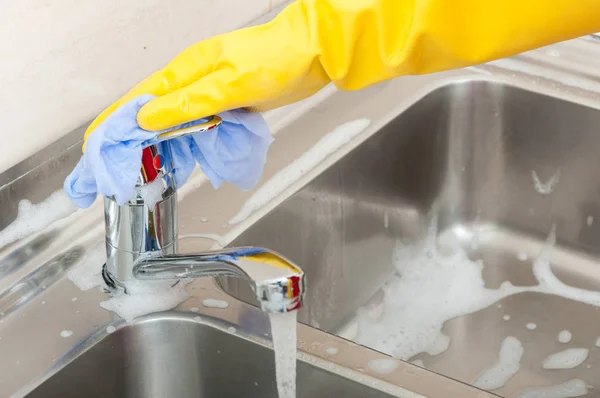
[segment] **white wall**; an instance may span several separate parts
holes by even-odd
[[[182,49],[199,40],[237,28],[267,12],[284,0],[0,0],[0,173],[89,120],[134,84],[167,62]]]

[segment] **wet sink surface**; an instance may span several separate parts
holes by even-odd
[[[299,319],[303,323],[352,339],[356,338],[356,316],[362,306],[381,307],[382,287],[397,275],[392,261],[397,243],[413,245],[426,239],[434,214],[437,218],[437,236],[453,237],[471,261],[482,261],[485,287],[496,290],[506,280],[517,286],[536,286],[532,266],[554,224],[558,243],[551,250],[551,268],[562,282],[580,288],[600,290],[600,219],[599,182],[600,158],[600,111],[506,85],[483,81],[469,81],[442,87],[427,95],[240,235],[231,245],[263,245],[284,254],[303,267],[308,277],[308,299]],[[524,348],[520,371],[495,393],[509,397],[527,388],[552,385],[578,377],[592,387],[599,380],[600,350],[594,346],[600,331],[593,320],[600,316],[599,308],[557,296],[531,292],[509,296],[474,313],[448,321],[442,331],[451,338],[448,349],[437,355],[421,354],[414,357],[423,360],[426,368],[471,384],[497,360],[501,342],[508,336],[519,338]],[[568,348],[590,348],[589,358],[574,370],[543,370],[542,361],[550,354]],[[221,284],[228,293],[250,303],[253,296],[247,286],[234,280],[222,280]],[[560,330],[569,330],[574,338],[567,345],[557,341]],[[600,392],[591,391],[587,395],[600,397]],[[407,299],[406,306],[417,304]]]
[[[235,397],[277,397],[273,351],[269,348],[232,334],[182,316],[163,316],[130,325],[109,335],[34,390],[27,397],[99,397],[218,397],[222,398]],[[298,362],[298,397],[362,397],[385,398],[391,396],[304,362]]]

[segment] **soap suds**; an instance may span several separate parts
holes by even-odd
[[[236,216],[230,219],[228,224],[232,225],[240,223],[249,217],[252,213],[261,208],[292,185],[329,156],[346,144],[367,128],[370,124],[370,120],[366,119],[358,119],[339,126],[319,140],[314,146],[290,164],[278,172],[270,179],[259,188],[255,192],[244,204]]]
[[[556,237],[553,227],[546,242],[533,263],[533,273],[538,282],[537,286],[515,286],[508,282],[502,283],[498,289],[486,289],[482,274],[483,264],[471,260],[451,230],[437,238],[437,220],[435,216],[429,228],[429,236],[422,242],[406,246],[398,242],[393,259],[397,272],[384,286],[383,312],[374,317],[367,308],[361,308],[357,316],[358,328],[356,342],[392,356],[398,359],[407,360],[420,353],[437,355],[447,350],[451,339],[441,331],[446,321],[473,313],[488,307],[511,295],[526,292],[532,292],[554,295],[600,307],[600,292],[590,291],[566,285],[553,274],[549,263]]]
[[[227,331],[228,330],[230,333],[236,333],[236,331],[237,331],[235,327],[228,327]]]
[[[126,286],[127,294],[121,291],[113,292],[110,299],[100,303],[103,308],[116,313],[128,322],[138,317],[148,314],[173,309],[188,298],[188,294],[185,287],[186,283],[184,280],[159,280],[155,281],[149,280],[137,280],[133,279],[126,282]]]
[[[208,298],[209,299],[204,299],[202,303],[205,307],[213,308],[224,309],[228,308],[229,304],[229,303],[223,300],[214,299]]]
[[[201,310],[197,307],[190,307],[190,309],[188,309],[192,312],[197,313]]]
[[[543,369],[571,369],[576,367],[582,364],[587,358],[589,353],[589,349],[583,348],[571,348],[560,352],[549,355],[543,362]]]
[[[68,337],[72,336],[73,332],[69,330],[63,330],[60,332],[60,336],[64,338],[68,338]]]
[[[473,384],[476,387],[491,391],[503,387],[509,379],[515,375],[520,370],[520,361],[524,352],[523,347],[520,341],[514,337],[508,336],[502,343],[499,353],[499,359],[494,365],[481,374]]]
[[[587,395],[588,391],[586,383],[578,379],[573,379],[564,383],[547,387],[543,387],[527,390],[517,394],[515,398],[570,398],[579,397]]]
[[[136,188],[138,194],[144,201],[145,206],[153,213],[157,203],[162,200],[162,194],[164,189],[162,178],[158,178],[153,181],[147,184],[145,184]]]
[[[559,342],[564,344],[569,343],[572,339],[572,335],[570,331],[568,330],[562,330],[558,335],[558,340]]]
[[[543,195],[550,195],[554,190],[559,181],[560,177],[560,169],[558,169],[554,175],[553,175],[544,183],[541,182],[536,172],[532,169],[532,176],[535,190],[539,193]]]
[[[106,247],[104,241],[103,243],[94,245],[86,254],[86,256],[80,265],[68,272],[68,278],[81,290],[85,291],[97,286],[103,286],[103,280],[101,274],[103,265],[106,261]]]
[[[510,315],[504,315],[503,318],[503,320],[508,321],[512,318],[511,317]]]
[[[200,322],[202,321],[202,318],[199,316],[195,316],[193,319],[195,320],[193,321]]]
[[[77,209],[68,196],[67,196],[62,189],[53,193],[46,199],[38,204],[33,204],[28,200],[22,200],[18,205],[18,213],[17,218],[0,232],[0,249],[9,244],[33,234],[41,231],[60,219],[65,218],[74,213]]]
[[[379,374],[386,375],[391,373],[398,367],[398,363],[395,360],[386,358],[382,358],[378,359],[373,359],[368,362],[368,367],[373,371]]]
[[[518,259],[523,262],[527,261],[529,257],[528,254],[524,252],[519,252],[517,256]]]
[[[505,282],[498,290],[486,289],[482,276],[482,264],[471,261],[454,236],[448,235],[436,243],[437,225],[437,217],[434,218],[429,228],[429,237],[419,244],[409,246],[397,245],[394,255],[394,262],[398,275],[392,277],[384,287],[384,309],[379,319],[374,319],[364,307],[358,314],[358,327],[357,342],[402,360],[407,360],[423,351],[433,356],[445,352],[451,339],[441,331],[445,322],[456,317],[472,313],[496,303],[503,298],[523,290]]]
[[[529,330],[533,330],[537,329],[537,324],[536,324],[532,322],[526,324],[526,328]]]
[[[109,326],[106,328],[106,332],[109,334],[111,334],[115,332],[116,330],[117,329],[113,326]]]
[[[182,280],[138,280],[133,278],[126,283],[127,294],[120,290],[112,292],[109,299],[100,303],[101,308],[114,312],[129,322],[138,317],[148,314],[172,309],[187,299],[188,294],[184,286],[190,281]],[[80,290],[88,290],[98,285],[102,291],[104,284],[101,274],[103,265],[106,261],[106,254],[105,243],[94,246],[88,253],[82,264],[68,273],[69,278]]]
[[[329,347],[325,349],[325,352],[329,355],[336,355],[339,351],[339,349],[334,347]]]

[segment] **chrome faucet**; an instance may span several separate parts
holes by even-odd
[[[246,247],[190,254],[177,254],[177,189],[173,175],[172,155],[167,140],[173,138],[206,131],[219,126],[222,120],[214,115],[205,123],[186,128],[163,133],[158,137],[162,141],[143,150],[141,170],[134,197],[125,205],[118,205],[113,198],[104,197],[107,261],[103,271],[103,278],[110,287],[126,290],[126,282],[132,278],[141,279],[175,279],[222,276],[232,276],[247,280],[254,290],[262,310],[268,312],[290,312],[302,307],[305,287],[304,273],[298,266],[276,253],[264,248]]]

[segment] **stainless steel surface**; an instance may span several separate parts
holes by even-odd
[[[530,263],[518,259],[520,252],[535,257],[555,223],[558,243],[553,269],[568,285],[600,291],[600,235],[592,219],[600,220],[600,201],[598,197],[600,158],[600,110],[488,80],[455,83],[435,90],[381,128],[367,140],[251,226],[230,244],[237,245],[268,245],[305,266],[310,288],[300,320],[320,329],[346,337],[347,326],[355,323],[358,309],[368,303],[372,305],[381,301],[383,287],[395,271],[392,260],[396,242],[406,244],[426,240],[432,214],[439,215],[439,235],[454,233],[473,260],[483,260],[485,285],[494,289],[507,280],[518,286],[535,285]],[[515,336],[523,342],[527,354],[522,361],[523,370],[497,393],[508,397],[534,384],[557,384],[578,376],[593,386],[599,380],[600,352],[594,347],[599,331],[589,321],[599,316],[597,307],[539,293],[529,293],[510,297],[482,311],[447,322],[443,331],[452,338],[449,351],[437,356],[420,355],[428,369],[471,384],[496,358],[499,345],[506,336]],[[550,354],[568,347],[558,343],[557,334],[566,328],[574,334],[574,345],[593,349],[585,366],[562,372],[543,370],[540,362]],[[531,173],[535,171],[544,182],[557,173],[561,175],[553,193],[546,195],[536,191]],[[223,280],[225,291],[250,303],[253,297],[236,281]],[[539,332],[533,333],[524,326],[535,321]],[[560,261],[560,253],[570,253],[566,261]],[[472,248],[473,237],[478,236],[478,248]],[[510,322],[503,320],[504,313],[513,316]]]
[[[486,222],[500,227],[481,239],[480,252],[486,261],[485,280],[491,287],[499,280],[525,281],[532,276],[511,257],[519,247],[537,248],[551,217],[556,217],[559,234],[560,262],[552,265],[566,283],[597,287],[595,222],[588,232],[582,228],[582,219],[595,211],[595,181],[590,174],[595,166],[593,124],[597,124],[597,109],[600,103],[600,43],[593,40],[575,40],[476,68],[433,75],[396,79],[356,93],[327,90],[308,101],[266,116],[276,136],[263,177],[265,182],[342,123],[359,118],[371,119],[371,126],[237,226],[224,226],[250,195],[227,185],[216,191],[197,173],[179,192],[179,252],[184,253],[207,250],[213,242],[199,243],[198,236],[215,236],[222,243],[251,238],[253,246],[264,242],[295,260],[310,256],[314,261],[305,263],[310,290],[302,320],[334,332],[353,320],[353,310],[371,298],[391,271],[388,250],[398,235],[417,240],[423,233],[431,203],[440,203],[442,228],[450,232],[468,232]],[[100,270],[105,260],[101,255],[105,235],[101,202],[10,243],[1,231],[0,268],[0,396],[21,397],[48,381],[35,395],[66,395],[75,388],[77,396],[87,396],[104,387],[88,377],[108,383],[117,379],[117,396],[134,396],[138,375],[150,375],[170,387],[178,380],[193,391],[197,379],[212,387],[204,360],[190,353],[196,348],[190,336],[212,337],[217,353],[234,344],[245,355],[227,357],[222,366],[232,377],[223,388],[236,389],[234,380],[248,381],[243,372],[268,377],[244,361],[248,355],[269,360],[263,339],[270,329],[265,313],[222,292],[210,278],[197,279],[188,285],[189,298],[171,313],[157,314],[127,326],[122,319],[98,306],[108,295],[96,289],[81,291],[66,278],[67,270],[86,264]],[[522,386],[548,385],[560,375],[565,378],[577,375],[594,386],[598,349],[591,349],[589,368],[544,373],[539,365],[542,345],[549,352],[557,349],[557,325],[573,331],[573,345],[591,346],[596,332],[588,307],[554,297],[515,296],[501,304],[512,312],[514,324],[498,321],[499,309],[495,308],[448,322],[444,331],[454,336],[451,349],[440,357],[423,357],[428,370],[398,360],[396,369],[385,375],[370,370],[368,361],[386,356],[324,331],[300,323],[298,330],[298,350],[302,370],[314,367],[336,375],[314,371],[326,380],[349,379],[368,396],[368,386],[395,396],[437,398],[494,396],[469,386],[473,375],[495,359],[498,340],[510,332],[522,339],[526,349],[522,369],[501,393],[510,397]],[[80,130],[0,176],[0,229],[14,221],[20,199],[28,199],[37,204],[57,190],[80,156]],[[531,196],[531,181],[521,173],[533,163],[540,175],[555,172],[555,163],[562,162],[560,182],[552,196]],[[336,223],[315,225],[318,214],[301,215],[312,206],[313,195],[319,209],[340,209]],[[274,211],[289,222],[287,232],[272,215],[259,220],[297,191],[301,192]],[[201,302],[208,297],[229,301],[228,309],[204,308]],[[303,388],[315,386],[314,397],[328,387],[301,373]],[[349,174],[349,159],[364,162],[365,173]],[[169,368],[158,378],[155,363],[169,357]],[[385,209],[405,209],[389,219],[388,230],[384,228]],[[536,333],[524,334],[523,323],[533,321],[539,324]],[[283,239],[299,233],[295,248]],[[203,320],[190,326],[189,311]],[[270,224],[279,229],[279,235],[263,229]],[[155,343],[159,359],[146,346]],[[220,337],[235,326],[235,336]],[[336,183],[330,170],[341,170]],[[464,173],[457,165],[469,159]],[[314,306],[317,296],[323,299],[320,308]],[[330,347],[340,350],[336,355],[327,354]],[[69,337],[60,337],[62,330],[74,333]],[[108,335],[107,325],[120,330]],[[358,260],[371,256],[359,269]],[[454,375],[466,384],[438,373]],[[168,354],[172,351],[180,353],[179,360]],[[481,218],[473,217],[481,204]],[[340,268],[340,252],[347,266]],[[489,113],[493,110],[500,114],[495,120]],[[534,207],[534,215],[527,214],[528,206]],[[166,333],[177,335],[183,345]],[[454,214],[448,206],[457,203]],[[587,395],[598,396],[596,388]],[[385,164],[398,167],[387,171]]]
[[[151,319],[127,326],[106,337],[28,395],[33,398],[67,397],[192,397],[203,398],[214,397],[225,398],[254,397],[258,398],[277,397],[275,378],[274,354],[264,339],[251,341],[244,337],[224,331],[210,324],[211,320],[197,322],[190,316],[166,316],[161,318]],[[376,397],[381,398],[393,396],[307,362],[299,362],[298,367],[298,386],[297,397],[324,398],[340,397],[357,398]]]
[[[132,272],[135,278],[145,280],[198,278],[223,276],[234,277],[249,283],[262,311],[280,313],[295,311],[302,307],[306,287],[304,273],[300,268],[280,255],[267,249],[256,247],[244,247],[193,254],[173,255],[153,255],[138,259]]]

